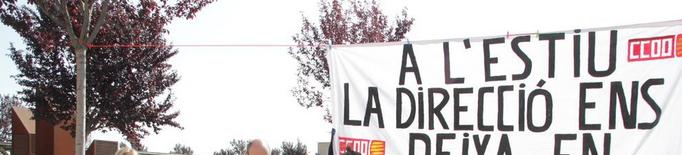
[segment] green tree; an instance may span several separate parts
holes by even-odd
[[[214,152],[214,155],[242,155],[246,154],[248,142],[247,140],[238,140],[234,139],[228,143],[231,145],[224,149],[222,149],[216,152]]]
[[[12,107],[16,106],[20,106],[25,107],[25,103],[24,105],[19,98],[15,96],[3,95],[4,96],[0,96],[0,143],[11,143],[12,141]]]
[[[301,140],[297,140],[296,143],[292,142],[283,142],[281,148],[282,155],[306,155],[307,153],[307,146],[304,144],[299,141]]]
[[[4,147],[0,147],[0,154],[3,155],[10,155],[9,150],[5,150],[5,148]]]
[[[191,148],[191,147],[180,144],[175,144],[174,148],[173,146],[173,151],[169,152],[171,153],[187,155],[193,155],[194,151]]]
[[[307,108],[316,107],[321,107],[327,112],[322,118],[331,123],[332,118],[328,106],[330,94],[330,87],[328,62],[326,58],[327,47],[328,41],[335,45],[367,43],[399,41],[404,38],[406,33],[411,29],[414,19],[407,15],[407,9],[403,9],[401,15],[395,18],[394,24],[389,24],[389,20],[380,8],[378,3],[373,0],[369,1],[351,0],[344,1],[334,0],[321,0],[320,5],[320,16],[319,23],[314,23],[304,16],[302,18],[302,26],[300,32],[293,36],[293,41],[297,43],[298,47],[289,49],[289,54],[298,62],[297,75],[297,86],[291,90],[300,105]]]
[[[271,155],[281,155],[282,154],[282,150],[278,148],[272,148],[271,153]]]

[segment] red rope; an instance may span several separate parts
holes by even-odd
[[[119,45],[121,44],[97,45],[91,44],[87,46],[89,47],[87,48],[150,48],[171,47],[169,46],[178,47],[312,47],[325,46],[323,45],[302,45],[304,46],[298,45],[276,44],[181,44],[175,45],[143,44],[127,44]]]

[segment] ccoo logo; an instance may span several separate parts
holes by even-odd
[[[352,150],[363,155],[384,155],[385,153],[385,141],[379,140],[374,140],[364,139],[345,137],[339,137],[339,154],[342,154],[346,152],[346,148],[347,146],[351,147]]]
[[[678,57],[682,57],[682,34],[678,34],[677,36],[673,35],[656,37],[646,38],[642,38],[630,39],[628,42],[628,62],[643,61],[651,60],[664,59]]]

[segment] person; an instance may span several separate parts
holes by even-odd
[[[116,155],[138,155],[138,153],[133,149],[126,147],[122,147],[124,148],[120,148],[115,154]]]
[[[347,144],[345,150],[346,150],[345,153],[341,154],[344,155],[361,155],[360,153],[353,150],[351,144]]]
[[[247,146],[246,155],[270,155],[269,149],[268,148],[264,143],[264,142],[259,139],[255,139],[251,141],[247,144]]]

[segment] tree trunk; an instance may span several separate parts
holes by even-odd
[[[80,47],[76,47],[76,82],[76,107],[76,128],[75,143],[76,141],[75,147],[76,155],[85,155],[84,143],[85,141],[85,128],[86,122],[85,118],[86,114],[86,64],[87,60],[86,56],[87,48],[82,46]]]

